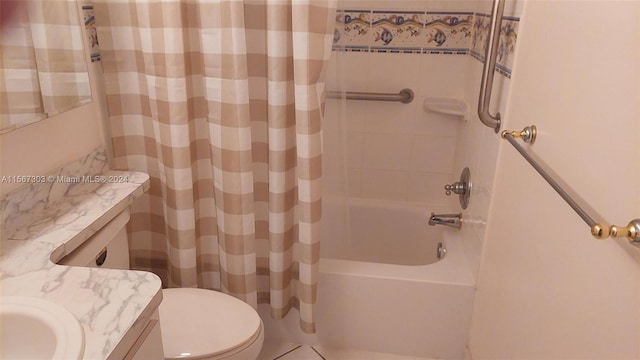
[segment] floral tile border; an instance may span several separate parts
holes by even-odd
[[[487,41],[487,37],[489,32],[490,22],[490,15],[484,14],[476,13],[474,17],[473,30],[473,34],[470,49],[471,54],[482,61],[484,61],[484,54],[486,49]]]
[[[346,10],[338,10],[336,17],[336,26],[334,37],[333,50],[340,51],[378,52],[397,53],[438,53],[467,54],[472,33],[473,26],[472,22],[473,12],[441,12],[407,11]]]
[[[444,48],[451,51],[467,51],[472,36],[473,26],[473,13],[461,12],[426,12],[427,19],[425,23],[426,41],[423,50],[429,51],[438,50]]]
[[[510,76],[513,65],[513,55],[515,52],[519,23],[519,18],[509,17],[503,17],[501,30],[500,33],[500,39],[497,60],[498,65],[508,71]]]
[[[336,25],[333,42],[335,48],[335,46],[352,49],[353,51],[364,50],[368,50],[369,46],[368,41],[368,37],[371,32],[371,15],[369,10],[338,10],[336,14]]]
[[[482,13],[464,12],[398,11],[360,10],[338,10],[336,16],[336,28],[334,34],[333,51],[385,53],[447,54],[456,55],[471,55],[483,63],[490,21],[490,15]],[[510,78],[519,22],[518,17],[503,17],[496,71]]]
[[[515,50],[520,19],[516,17],[503,17],[498,48],[498,53],[496,61],[496,71],[510,78],[513,65],[513,54]],[[474,25],[474,32],[470,50],[471,55],[480,62],[484,62],[490,24],[490,15],[486,14],[476,14]]]
[[[402,49],[412,52],[419,52],[422,47],[422,40],[425,17],[424,12],[401,12],[373,11],[371,15],[371,20],[372,35],[369,39],[369,43],[372,49],[377,50],[385,50],[389,48]]]
[[[94,10],[94,6],[90,4],[82,5],[82,13],[87,35],[87,45],[90,50],[90,56],[91,62],[96,62],[101,60],[100,53],[99,45],[95,23]]]

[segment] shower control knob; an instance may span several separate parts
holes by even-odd
[[[459,194],[463,194],[466,190],[466,183],[457,182],[452,184],[444,186],[445,192],[447,196],[451,195],[452,192],[459,195]]]
[[[460,204],[463,209],[467,208],[469,202],[472,186],[470,178],[470,171],[468,167],[465,167],[463,170],[459,181],[452,184],[444,185],[445,193],[448,196],[454,193],[459,195]]]

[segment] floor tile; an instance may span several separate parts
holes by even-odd
[[[434,359],[386,353],[373,352],[360,350],[346,349],[342,349],[320,346],[313,346],[326,360],[434,360]]]
[[[257,360],[272,360],[300,346],[299,344],[289,343],[284,343],[264,341],[262,348]]]
[[[436,360],[428,358],[402,355],[386,353],[382,353],[350,349],[342,349],[316,345],[312,346],[289,343],[283,343],[265,342],[261,352],[257,360]]]
[[[371,352],[357,350],[347,349],[339,349],[321,346],[314,346],[317,351],[324,357],[327,359],[336,360],[356,360],[374,360],[373,356]]]
[[[323,357],[322,357],[308,345],[303,345],[298,348],[290,352],[283,356],[276,358],[278,360],[323,360]]]

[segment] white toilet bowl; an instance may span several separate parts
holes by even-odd
[[[163,300],[159,308],[164,354],[166,359],[196,359],[215,360],[219,359],[234,360],[255,360],[260,352],[264,337],[262,321],[255,310],[249,305],[234,297],[216,291],[201,289],[185,288],[163,289]]]

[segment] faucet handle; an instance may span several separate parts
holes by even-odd
[[[463,209],[467,208],[469,201],[472,185],[470,178],[470,171],[468,167],[465,167],[462,173],[458,182],[454,182],[453,184],[444,185],[445,193],[448,196],[454,193],[459,195],[460,204]]]
[[[452,192],[458,195],[460,194],[464,194],[466,192],[466,188],[467,184],[462,182],[455,182],[455,183],[447,185],[444,186],[445,192],[447,196],[451,195]]]

